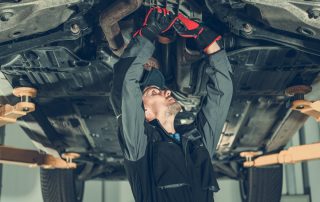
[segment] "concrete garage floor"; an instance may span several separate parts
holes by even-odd
[[[284,168],[283,196],[281,202],[316,202],[320,201],[320,195],[318,183],[320,180],[319,169],[320,171],[320,160],[316,160],[301,164],[287,165]],[[42,202],[39,168],[31,168],[9,165],[5,165],[3,171],[2,189],[1,202]],[[128,182],[124,181],[117,182],[113,181],[90,181],[86,183],[86,188],[84,198],[84,202],[134,202]],[[241,202],[238,182],[230,179],[221,179],[219,182],[221,190],[215,197],[215,202]],[[5,144],[21,148],[26,148],[35,149],[30,140],[17,125],[8,125],[6,128],[6,137]],[[290,144],[295,145],[299,144],[302,136],[307,143],[316,142],[320,140],[320,125],[310,118],[303,129],[295,135]],[[310,194],[303,194],[309,190]]]

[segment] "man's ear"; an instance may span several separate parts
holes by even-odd
[[[155,120],[155,114],[149,109],[145,109],[145,119],[149,122],[153,120],[154,118]]]

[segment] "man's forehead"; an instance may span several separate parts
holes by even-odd
[[[152,89],[156,89],[161,90],[158,86],[152,85],[153,86],[148,86],[143,90],[143,94]]]

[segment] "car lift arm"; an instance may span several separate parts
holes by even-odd
[[[307,115],[315,118],[317,122],[320,122],[320,101],[310,102],[311,101],[301,100],[297,100],[293,102],[292,107],[293,110],[296,110]]]
[[[4,146],[0,146],[0,163],[12,164],[19,165],[23,165],[33,167],[39,166],[45,168],[55,168],[66,169],[76,168],[76,164],[72,162],[72,160],[79,157],[79,154],[73,153],[66,153],[62,155],[62,158],[51,156],[53,155],[39,153],[38,151],[28,150],[9,147]],[[13,90],[13,94],[18,97],[20,97],[20,102],[13,106],[8,104],[2,105],[0,103],[0,127],[6,124],[11,123],[15,123],[18,118],[22,117],[35,110],[35,104],[31,102],[31,98],[35,98],[37,91],[33,88],[24,87],[20,87]]]
[[[76,168],[76,164],[72,162],[73,157],[67,158],[67,161],[66,161],[60,158],[57,158],[51,155],[46,154],[42,154],[37,151],[31,150],[21,149],[3,146],[0,146],[0,163],[19,165],[31,167],[35,167],[39,166],[45,168],[58,168],[62,169],[69,168]]]
[[[298,163],[302,161],[320,159],[320,143],[315,143],[313,144],[294,146],[275,154],[265,155],[258,157],[253,160],[253,158],[259,155],[261,155],[261,152],[241,152],[239,156],[244,157],[247,159],[244,163],[244,167],[261,167],[269,165],[278,164],[289,164]]]
[[[320,100],[314,101],[308,101],[304,99],[304,95],[312,91],[312,89],[310,86],[302,85],[296,85],[298,86],[293,86],[286,89],[285,94],[290,97],[292,97],[292,102],[291,109],[293,110],[300,111],[300,112],[312,117],[316,119],[316,121],[320,122]]]
[[[243,164],[244,167],[259,167],[276,164],[289,164],[298,163],[302,161],[320,159],[320,143],[315,143],[311,144],[295,146],[291,147],[276,154],[262,155],[262,152],[258,151],[258,152],[251,151],[245,152],[241,152],[239,156],[246,158],[246,160]],[[304,94],[311,92],[311,87],[303,85],[288,87],[285,92],[287,96],[293,97],[293,100],[291,108],[314,118],[320,123],[320,100],[314,101],[310,101],[304,100]]]
[[[37,92],[36,89],[24,87],[19,87],[21,88],[16,88],[13,90],[13,94],[18,97],[20,97],[20,102],[13,106],[8,104],[3,105],[2,106],[0,102],[0,127],[6,124],[11,123],[15,123],[17,119],[21,117],[26,115],[26,114],[34,111],[35,109],[35,104],[31,102],[31,98],[35,97]]]

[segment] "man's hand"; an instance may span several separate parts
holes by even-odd
[[[179,13],[177,19],[174,24],[174,27],[177,33],[181,36],[185,38],[192,38],[196,39],[196,41],[200,49],[204,51],[205,53],[210,54],[211,54],[220,50],[219,46],[216,42],[221,39],[221,36],[209,28],[201,25],[198,23],[189,19],[183,15],[184,14]]]
[[[173,13],[169,11],[165,8],[157,7],[152,7],[148,12],[143,23],[143,25],[134,35],[134,37],[138,35],[143,36],[147,38],[152,41],[160,34],[165,32],[169,30],[173,25],[177,18],[173,14]]]

